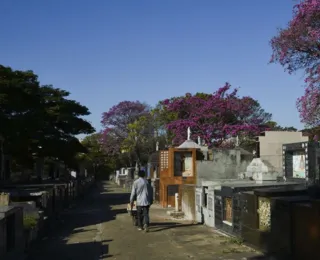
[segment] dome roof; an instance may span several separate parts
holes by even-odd
[[[195,141],[190,140],[186,140],[186,141],[176,148],[183,149],[189,149],[193,148],[197,149],[201,149],[201,146],[194,142]]]

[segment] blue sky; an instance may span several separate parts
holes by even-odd
[[[247,0],[241,1],[195,0],[98,0],[87,1],[79,0],[31,1],[5,0],[0,3],[0,63],[15,69],[31,69],[38,74],[42,84],[52,84],[56,87],[68,90],[72,93],[71,97],[88,106],[92,113],[89,119],[99,131],[101,114],[112,106],[123,100],[140,100],[153,105],[159,100],[191,92],[213,92],[227,81],[234,87],[240,87],[239,95],[249,95],[259,100],[263,108],[273,114],[273,119],[283,126],[302,127],[295,105],[296,99],[303,94],[303,81],[301,76],[288,75],[280,65],[268,64],[271,53],[269,41],[279,27],[285,26],[292,16],[293,0],[271,0],[267,1]]]

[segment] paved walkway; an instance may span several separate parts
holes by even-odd
[[[218,234],[203,225],[193,225],[187,222],[169,220],[164,210],[157,206],[153,206],[150,211],[152,225],[149,233],[138,231],[132,224],[131,219],[125,209],[129,199],[129,194],[113,184],[106,182],[101,184],[76,207],[65,212],[62,216],[63,221],[48,238],[44,238],[29,254],[28,260],[49,260],[53,259],[64,260],[78,260],[119,259],[123,260],[146,259],[156,259],[160,260],[171,259],[195,259],[248,260],[261,259],[251,250],[241,245],[236,241]]]

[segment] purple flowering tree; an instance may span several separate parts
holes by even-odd
[[[220,146],[227,138],[238,135],[256,135],[265,128],[262,125],[271,119],[271,114],[265,112],[260,106],[258,102],[250,97],[239,97],[237,89],[231,90],[231,85],[227,82],[224,86],[212,94],[199,93],[195,95],[188,93],[182,97],[167,99],[160,102],[163,110],[170,115],[171,120],[168,120],[166,126],[169,132],[173,134],[173,144],[178,145],[187,139],[187,129],[189,126],[192,130],[192,137],[195,141],[199,135],[209,147],[215,145]]]
[[[273,51],[271,62],[279,63],[290,73],[300,70],[304,71],[306,75],[306,85],[305,94],[297,100],[297,107],[299,111],[302,122],[309,126],[316,126],[320,124],[319,106],[320,94],[320,37],[320,0],[305,0],[294,6],[292,20],[289,22],[288,27],[279,31],[278,35],[271,40],[271,44]]]
[[[108,112],[103,113],[101,122],[103,127],[101,134],[101,141],[103,146],[105,150],[108,154],[119,154],[121,151],[121,147],[124,140],[128,137],[129,131],[128,126],[136,121],[139,117],[143,116],[148,115],[150,110],[148,105],[142,103],[138,101],[122,101],[116,105],[111,108]]]

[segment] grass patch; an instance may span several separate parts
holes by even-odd
[[[242,251],[237,248],[226,248],[228,249],[223,249],[222,252],[224,254],[237,253],[241,253]]]
[[[243,253],[244,252],[257,252],[256,250],[250,247],[246,246],[243,239],[234,237],[230,237],[220,242],[220,245],[224,247],[223,248],[220,252],[220,254]]]
[[[244,242],[244,240],[240,238],[230,237],[232,238],[229,238],[226,240],[220,242],[221,245],[233,244],[236,245],[242,245]]]
[[[241,238],[237,238],[231,237],[233,238],[229,238],[229,243],[231,244],[242,245],[244,242],[245,241]]]
[[[36,227],[38,222],[38,219],[36,217],[32,216],[24,216],[23,221],[23,225],[25,229],[32,229]]]

